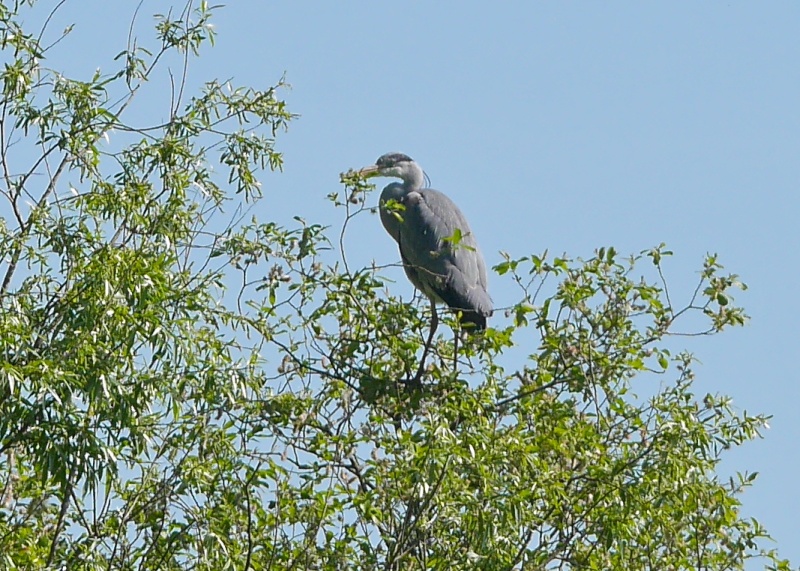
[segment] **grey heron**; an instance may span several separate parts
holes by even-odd
[[[385,229],[398,244],[405,273],[412,284],[430,300],[433,314],[429,343],[438,324],[435,303],[444,303],[458,313],[460,321],[474,330],[485,330],[488,317],[492,315],[492,302],[488,293],[488,281],[485,263],[475,238],[464,215],[451,199],[439,191],[424,187],[425,173],[418,163],[405,154],[395,152],[382,155],[375,164],[359,170],[359,174],[365,178],[380,176],[398,178],[403,182],[393,182],[385,187],[380,196],[380,219]]]

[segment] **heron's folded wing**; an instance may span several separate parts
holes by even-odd
[[[421,191],[408,193],[405,199],[399,244],[403,256],[416,272],[417,281],[423,282],[423,292],[428,288],[452,308],[475,312],[484,317],[491,314],[492,305],[486,289],[486,271],[477,243],[465,218],[458,207],[445,195],[437,191],[426,189]],[[461,240],[452,241],[459,230]]]

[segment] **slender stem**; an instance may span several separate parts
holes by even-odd
[[[454,375],[457,375],[458,369],[458,355],[459,341],[462,330],[459,328],[454,331],[454,340],[453,363],[453,371]]]
[[[424,371],[426,359],[432,344],[435,333],[438,327],[439,321],[437,312],[434,301],[430,300],[432,315],[430,330],[418,369],[416,374],[410,384],[415,388],[421,388],[422,383],[421,380],[423,371]]]

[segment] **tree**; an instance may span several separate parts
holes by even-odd
[[[757,436],[767,418],[736,414],[725,396],[693,394],[692,354],[673,350],[683,323],[703,324],[691,332],[712,335],[746,320],[730,293],[742,285],[709,255],[697,289],[684,306],[675,305],[662,270],[667,251],[662,245],[625,260],[609,247],[586,261],[540,255],[506,258],[494,271],[519,285],[519,302],[457,351],[446,335],[436,337],[421,389],[412,382],[425,336],[426,304],[406,303],[390,293],[385,268],[351,268],[332,245],[332,231],[345,238],[349,221],[372,210],[371,188],[351,172],[329,200],[342,211],[343,227],[333,231],[299,218],[291,225],[243,215],[260,196],[259,171],[282,166],[274,139],[293,117],[280,98],[282,82],[262,91],[210,81],[191,98],[176,84],[165,123],[141,124],[127,118],[134,101],[157,77],[185,77],[184,66],[215,38],[206,2],[156,17],[157,44],[146,49],[132,36],[112,70],[77,80],[43,64],[70,36],[23,28],[22,21],[35,2],[0,2],[0,47],[4,52],[0,137],[3,206],[0,230],[0,454],[3,458],[0,515],[0,566],[10,569],[739,569],[759,555],[773,568],[789,569],[774,551],[764,551],[765,529],[738,514],[739,494],[754,481],[754,473],[721,482],[713,472],[724,450]],[[512,347],[522,348],[524,358],[508,358]]]

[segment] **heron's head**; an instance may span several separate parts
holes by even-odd
[[[406,185],[415,186],[420,186],[424,181],[424,173],[419,165],[410,157],[402,153],[394,152],[384,154],[378,158],[375,164],[364,168],[358,172],[363,178],[379,177],[377,176],[398,178],[404,181]]]

